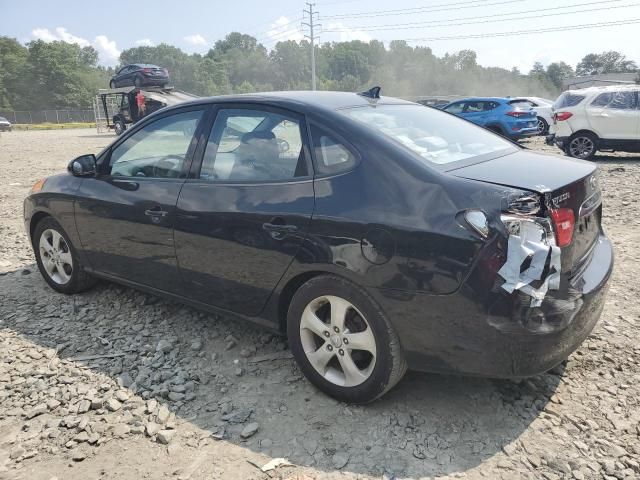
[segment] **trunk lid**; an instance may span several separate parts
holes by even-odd
[[[596,166],[591,162],[534,153],[524,150],[513,154],[448,171],[458,177],[522,189],[538,193],[541,198],[543,206],[541,215],[550,216],[550,209],[572,209],[575,222],[571,244],[562,247],[562,270],[574,276],[585,263],[599,235],[601,222],[601,195],[596,173]]]

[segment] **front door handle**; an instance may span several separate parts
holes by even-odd
[[[158,206],[159,207],[154,207],[153,209],[149,209],[145,210],[145,215],[153,217],[165,217],[170,212],[164,211]]]

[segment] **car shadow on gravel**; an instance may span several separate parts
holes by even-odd
[[[45,381],[61,404],[49,413],[61,416],[77,413],[81,402],[87,395],[92,406],[86,415],[111,415],[105,403],[123,385],[136,395],[122,403],[122,411],[130,410],[128,435],[151,435],[150,441],[165,442],[146,426],[157,421],[158,410],[148,411],[152,398],[176,413],[175,425],[186,423],[199,429],[214,442],[228,442],[270,457],[285,457],[294,464],[324,471],[340,470],[370,475],[429,476],[466,472],[502,451],[509,452],[513,443],[546,406],[561,379],[562,369],[520,382],[424,374],[410,372],[398,386],[377,402],[366,406],[345,405],[322,394],[306,381],[289,355],[283,338],[240,320],[218,317],[127,288],[103,282],[82,295],[67,296],[55,293],[44,283],[34,264],[0,277],[0,331],[25,338],[37,350],[47,351],[60,362],[45,358],[40,369],[33,368],[33,374]],[[62,447],[70,435],[49,440]],[[63,394],[73,383],[75,395]],[[21,408],[9,397],[9,408]],[[179,431],[171,442],[182,442]],[[23,413],[34,405],[22,405]],[[77,386],[84,383],[90,386],[81,390]],[[42,372],[46,366],[53,374]]]

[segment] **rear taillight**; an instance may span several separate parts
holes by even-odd
[[[529,116],[529,112],[517,111],[510,111],[505,114],[513,117],[518,118],[525,116]]]
[[[554,115],[554,119],[557,121],[565,121],[574,115],[570,112],[556,112]]]
[[[151,68],[143,68],[143,72],[146,73],[150,73],[154,70]]]
[[[566,246],[571,243],[575,225],[575,218],[573,210],[568,208],[551,209],[551,216],[555,229],[557,246],[562,247]]]

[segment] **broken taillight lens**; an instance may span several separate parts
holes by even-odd
[[[555,228],[557,245],[561,247],[567,246],[571,243],[575,225],[575,218],[573,210],[569,208],[561,208],[559,209],[553,209],[550,211],[552,220]]]
[[[565,121],[572,117],[574,115],[570,112],[556,112],[554,115],[555,120],[558,121]]]

